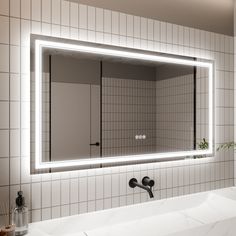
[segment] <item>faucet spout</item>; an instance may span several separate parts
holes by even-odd
[[[149,194],[150,199],[151,198],[155,198],[154,197],[151,187],[148,187],[147,191]]]
[[[152,187],[146,186],[145,186],[142,184],[138,183],[137,179],[133,178],[131,180],[130,178],[129,185],[132,189],[133,188],[138,187],[143,189],[147,191],[149,195],[150,198],[153,198],[154,196],[152,191]]]

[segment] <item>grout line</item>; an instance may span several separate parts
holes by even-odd
[[[20,80],[20,84],[19,82],[20,90],[20,100],[19,98],[20,102],[20,151],[19,149],[20,153],[20,191],[22,186],[21,181],[22,183],[21,179],[22,171],[21,165],[22,167],[22,159],[21,155],[22,151],[22,137],[21,139],[22,135],[22,73],[21,75],[22,69],[21,71],[22,63],[22,59],[21,61],[22,55],[22,48],[21,50],[22,46],[22,37],[21,32],[22,34],[21,21],[21,17],[20,20],[20,74],[19,72],[20,76],[19,78]],[[21,10],[21,6],[20,8],[20,18],[22,14]],[[20,7],[21,5],[21,0],[20,1]]]
[[[60,36],[61,38],[62,31],[61,27],[62,29],[62,0],[59,0],[60,2],[59,6],[60,4],[60,25],[59,23],[60,29]]]
[[[9,183],[8,188],[9,190],[8,195],[9,193],[9,198],[8,203],[9,201],[9,205],[8,208],[9,206],[8,212],[9,210],[9,217],[8,220],[10,225],[10,214],[11,208],[10,204],[11,205],[10,201],[11,197],[11,180],[10,175],[11,171],[10,169],[11,165],[10,160],[11,149],[10,130],[11,127],[10,126],[10,96],[11,77],[10,72],[10,55],[11,51],[10,50],[10,45],[9,47],[9,69],[8,67],[9,73],[9,89],[8,87],[9,91],[9,129],[8,133],[9,137],[8,136],[9,148],[8,152],[9,164]],[[10,10],[11,12],[10,5],[10,0],[9,1],[9,14],[8,18],[9,24],[9,45],[10,43],[11,35],[10,31],[11,33],[10,18]]]
[[[43,185],[42,183],[44,182],[40,181],[40,204],[41,208],[40,211],[41,215],[40,213],[41,221],[42,221],[43,214],[42,213],[42,203],[43,199],[42,201],[43,197]],[[40,9],[40,34],[42,34],[43,27],[42,22],[42,0],[39,0],[40,4],[41,4]]]
[[[33,26],[32,21],[33,23],[32,16],[32,0],[30,0],[30,21],[29,19],[30,23],[30,32],[31,34],[33,30],[32,29]],[[30,204],[30,209],[32,209],[32,179],[30,176],[30,201],[29,206]],[[31,223],[33,219],[33,215],[31,211]]]
[[[51,177],[50,184],[50,197],[51,195],[50,204],[50,208],[51,220],[52,218],[52,212],[53,214],[52,209],[53,209],[52,202],[53,204],[52,193],[53,193],[52,190],[52,179]],[[50,26],[51,32],[50,30],[50,35],[52,35],[52,24],[53,26],[52,21],[52,0],[50,2],[50,8],[51,6],[50,13]]]

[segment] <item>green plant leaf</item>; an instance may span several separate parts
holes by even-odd
[[[232,142],[225,143],[220,145],[217,149],[217,151],[224,150],[228,150],[232,148],[236,148],[236,143],[232,141]]]

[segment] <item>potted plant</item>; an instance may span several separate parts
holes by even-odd
[[[208,149],[209,145],[209,144],[206,140],[204,137],[200,143],[197,143],[198,149],[203,150]],[[205,157],[201,155],[196,155],[198,156],[194,156],[194,159],[201,158]]]

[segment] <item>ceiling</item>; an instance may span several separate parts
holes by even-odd
[[[234,0],[68,0],[70,1],[79,2],[79,3],[102,8],[145,17],[159,20],[167,22],[191,27],[209,31],[229,35],[234,35],[234,21],[233,10]]]

